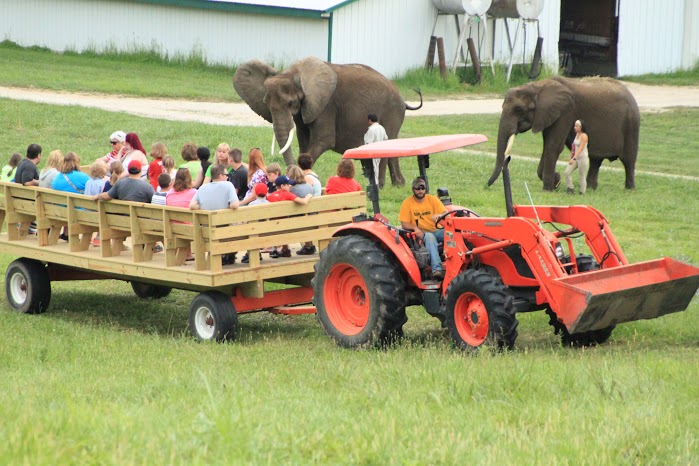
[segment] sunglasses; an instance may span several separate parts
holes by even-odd
[[[110,141],[111,144],[114,145],[118,144],[120,142],[116,141]]]
[[[414,187],[413,190],[426,190],[426,186],[424,185],[419,185],[421,186]]]

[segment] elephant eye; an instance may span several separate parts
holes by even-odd
[[[288,102],[288,106],[291,108],[292,106],[293,108],[294,102],[293,100],[289,100]]]

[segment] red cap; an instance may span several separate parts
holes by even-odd
[[[131,174],[136,174],[141,172],[142,166],[141,162],[137,160],[131,160],[128,164],[128,172]]]
[[[268,188],[266,184],[267,183],[258,183],[254,185],[254,189],[253,190],[255,195],[259,197],[260,196],[266,196],[268,193]]]

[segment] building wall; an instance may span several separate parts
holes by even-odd
[[[57,51],[114,48],[123,51],[156,46],[165,53],[186,55],[195,50],[201,50],[211,63],[234,64],[257,58],[274,64],[287,64],[310,54],[327,59],[327,20],[237,13],[147,4],[124,0],[1,0],[0,5],[0,38],[14,41],[23,46],[42,45]]]
[[[699,65],[699,0],[685,0],[685,11],[684,20],[685,36],[682,60],[682,68],[687,69]]]
[[[622,0],[620,4],[618,50],[617,63],[619,76],[629,76],[650,73],[664,73],[681,69],[683,64],[683,50],[685,42],[685,0]],[[687,0],[691,2],[696,0]]]

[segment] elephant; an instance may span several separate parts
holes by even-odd
[[[499,125],[495,168],[488,182],[489,187],[497,179],[501,171],[505,155],[510,152],[515,135],[531,130],[535,133],[542,132],[544,144],[537,172],[545,190],[554,190],[560,182],[560,176],[556,171],[556,163],[564,147],[570,148],[574,136],[573,128],[575,120],[584,120],[589,138],[588,147],[590,166],[587,178],[588,188],[597,189],[599,168],[604,159],[615,160],[619,157],[625,169],[625,189],[635,189],[634,177],[639,143],[640,113],[636,100],[626,86],[614,79],[596,77],[579,79],[559,77],[554,77],[540,81],[526,84],[509,90],[504,100]]]
[[[314,161],[326,150],[331,149],[339,153],[364,144],[363,137],[367,130],[368,114],[375,114],[391,140],[397,138],[405,116],[406,109],[416,110],[422,107],[422,97],[420,93],[420,105],[415,107],[408,106],[393,83],[371,67],[359,64],[332,64],[313,57],[308,57],[294,63],[282,73],[258,60],[248,61],[238,68],[233,77],[234,89],[253,111],[271,123],[286,164],[294,163],[294,155],[291,148],[292,130],[295,125],[300,151],[311,154]],[[405,181],[396,158],[388,160],[384,159],[380,163],[379,184],[383,187],[387,163],[390,170],[391,181],[395,185],[403,185]]]

